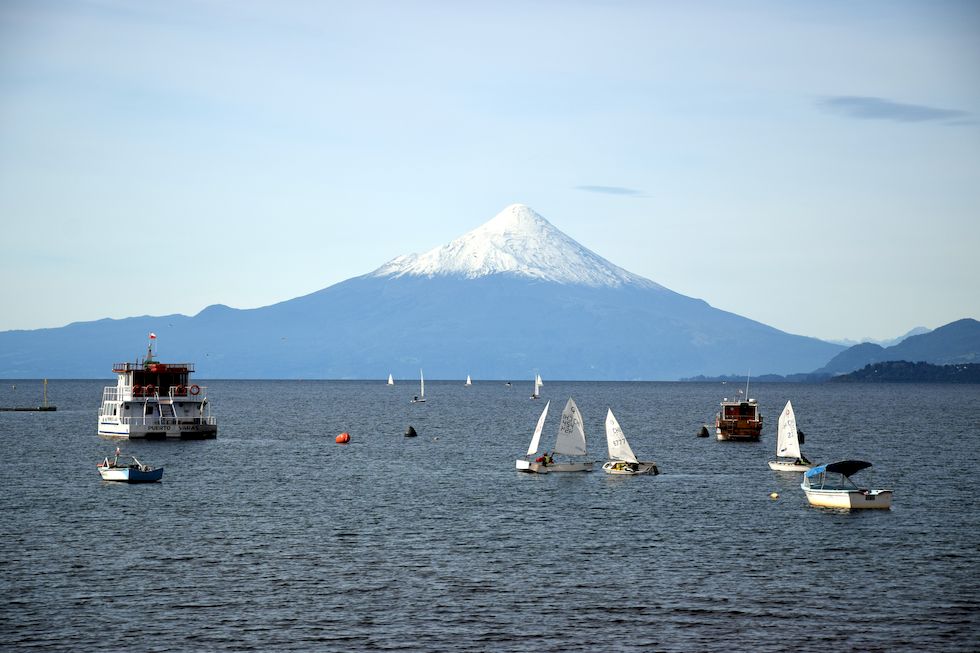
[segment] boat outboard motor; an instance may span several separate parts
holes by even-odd
[[[708,437],[709,435],[708,429],[706,425],[703,425],[698,433],[698,437]]]
[[[417,433],[414,428],[410,425],[409,425],[404,434],[405,437],[416,437]]]

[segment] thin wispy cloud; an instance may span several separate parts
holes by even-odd
[[[824,110],[851,118],[870,120],[885,120],[901,122],[939,122],[950,125],[965,125],[976,124],[973,115],[965,111],[896,102],[882,98],[859,96],[834,96],[821,99],[818,103]]]
[[[641,197],[647,196],[642,191],[630,188],[614,186],[588,185],[574,186],[575,189],[590,192],[624,196]]]

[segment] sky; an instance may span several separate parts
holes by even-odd
[[[980,2],[672,2],[230,1],[3,0],[0,14],[0,330],[45,328],[110,317],[196,313],[212,303],[247,309],[284,301],[372,271],[398,255],[429,250],[474,229],[511,203],[525,203],[575,240],[622,267],[683,294],[792,333],[828,339],[892,338],[918,326],[934,328],[963,317],[980,318]]]

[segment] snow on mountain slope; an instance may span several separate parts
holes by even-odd
[[[530,208],[521,204],[514,204],[507,207],[488,222],[445,245],[421,254],[413,254],[397,257],[373,272],[371,276],[385,277],[418,276],[457,276],[475,278],[497,274],[509,274],[547,281],[596,287],[618,287],[629,285],[647,288],[662,288],[659,284],[620,268],[571,239]]]

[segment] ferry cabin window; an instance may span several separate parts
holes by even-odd
[[[152,404],[146,404],[144,408],[144,415],[147,416],[153,415],[154,411],[154,408]]]

